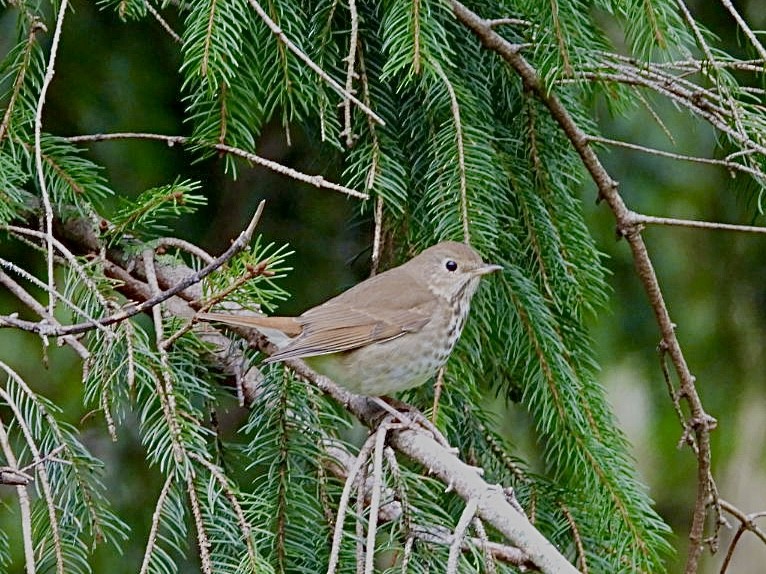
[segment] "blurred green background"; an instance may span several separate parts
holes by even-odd
[[[681,342],[707,411],[720,422],[713,436],[715,476],[722,496],[747,512],[766,510],[766,398],[764,346],[766,314],[766,236],[670,228],[650,228],[644,235]],[[193,155],[157,142],[131,140],[90,144],[89,157],[106,167],[106,178],[119,194],[133,197],[146,188],[185,178],[200,180],[210,206],[179,222],[175,233],[214,252],[222,251],[245,224],[262,198],[268,203],[259,231],[267,241],[290,244],[295,253],[289,260],[295,271],[281,283],[294,297],[279,308],[286,314],[302,311],[367,275],[372,222],[360,215],[359,204],[336,193],[307,186],[263,169],[241,165],[236,181],[223,173],[223,160],[193,161]],[[680,572],[695,489],[696,462],[689,448],[676,448],[682,432],[663,383],[656,350],[659,333],[624,242],[616,241],[613,218],[607,207],[595,205],[595,187],[588,182],[581,191],[590,227],[604,253],[613,291],[609,306],[591,320],[601,375],[619,418],[632,441],[637,462],[662,515],[675,530],[679,561],[671,570]],[[93,3],[75,3],[76,14],[65,21],[55,79],[49,92],[44,129],[59,136],[121,131],[144,131],[171,134],[188,134],[178,96],[178,49],[154,21],[120,23],[112,11],[100,11]],[[628,207],[646,214],[762,225],[754,197],[741,177],[734,179],[719,169],[613,148],[599,154],[613,177],[619,181]],[[79,424],[84,416],[79,387],[80,364],[68,349],[50,348],[44,353],[39,337],[0,329],[0,344],[5,360],[41,392],[63,408],[69,421]],[[160,477],[144,467],[138,438],[123,429],[118,444],[110,444],[99,420],[87,419],[85,443],[113,469],[110,459],[136,460],[134,477],[106,475],[119,514],[130,519],[134,538],[145,540]],[[713,157],[716,136],[707,126],[692,120],[659,101],[654,102],[676,141],[672,143],[642,109],[627,117],[611,117],[597,101],[594,109],[604,136],[689,154]],[[258,153],[309,173],[319,173],[337,182],[340,167],[329,150],[317,149],[312,138],[293,129],[289,147],[283,127],[275,124],[261,134]],[[718,35],[726,49],[739,54],[739,38],[734,22],[719,4],[700,1],[688,3],[695,15]],[[522,454],[533,462],[535,441],[519,408],[498,403],[505,431]],[[729,571],[748,574],[764,572],[766,548],[746,533]],[[766,26],[762,0],[737,3],[754,29]],[[2,257],[44,263],[37,255],[20,244],[4,242],[0,246]],[[4,493],[0,527],[17,536],[16,504]],[[705,572],[717,572],[733,530],[725,530],[719,556],[705,559]],[[4,52],[14,19],[0,11],[0,51]],[[113,573],[138,571],[140,554],[110,566]],[[50,372],[71,372],[72,387],[51,384]],[[0,313],[16,310],[16,302],[0,291]],[[232,401],[231,426],[241,416]]]

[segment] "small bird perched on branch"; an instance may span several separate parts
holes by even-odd
[[[197,317],[202,320],[255,328],[266,336],[279,349],[264,362],[268,363],[297,358],[303,359],[314,370],[354,393],[371,396],[378,396],[422,385],[446,362],[462,331],[472,299],[482,276],[501,269],[498,265],[485,264],[477,251],[463,243],[445,241],[426,249],[405,263],[368,279],[297,317],[263,317],[200,313]]]

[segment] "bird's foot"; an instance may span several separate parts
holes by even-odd
[[[446,438],[429,419],[413,406],[393,398],[389,397],[374,397],[373,401],[390,415],[395,420],[400,422],[406,426],[412,428],[419,426],[431,433],[435,441],[451,452],[456,451],[449,444]]]

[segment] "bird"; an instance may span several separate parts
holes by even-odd
[[[403,264],[371,277],[296,317],[247,316],[217,313],[198,313],[197,318],[204,321],[257,329],[271,341],[277,350],[263,362],[273,363],[290,359],[302,359],[314,370],[351,392],[368,396],[383,396],[424,384],[446,363],[463,329],[472,298],[483,276],[503,269],[498,265],[485,263],[479,253],[467,243],[444,241],[427,248]]]

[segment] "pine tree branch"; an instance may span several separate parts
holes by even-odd
[[[170,489],[173,484],[173,475],[169,473],[158,497],[152,517],[150,531],[148,536],[141,567],[139,574],[148,574],[151,563],[151,558],[156,548],[159,537],[159,532],[163,508],[167,500]]]
[[[25,305],[50,324],[57,325],[61,325],[54,317],[49,315],[45,306],[40,303],[20,285],[4,272],[0,268],[0,285],[2,285],[12,293]],[[84,366],[91,355],[86,347],[74,336],[69,335],[64,337],[64,341],[74,349],[83,361]]]
[[[353,102],[367,115],[380,125],[385,125],[384,121],[366,105],[345,89],[315,63],[288,38],[277,24],[273,21],[256,0],[248,0],[249,3],[264,22],[283,45],[284,45],[322,79],[332,87],[337,93]]]
[[[24,84],[24,80],[29,67],[31,57],[34,46],[37,41],[36,37],[38,32],[47,30],[43,23],[38,20],[34,19],[30,24],[28,35],[24,49],[22,61],[19,67],[19,71],[14,81],[12,91],[0,124],[0,144],[7,133],[14,107]]]
[[[98,327],[103,327],[123,321],[128,318],[148,310],[178,294],[190,287],[197,284],[211,273],[223,265],[237,253],[246,247],[250,240],[262,213],[265,202],[262,201],[247,227],[238,237],[226,251],[200,270],[189,275],[171,287],[147,299],[136,305],[131,305],[121,311],[93,322],[80,323],[66,326],[52,326],[43,322],[37,323],[20,320],[12,316],[0,316],[0,327],[13,327],[47,336],[55,337],[83,333]]]
[[[709,90],[686,79],[683,74],[675,75],[665,72],[662,66],[651,63],[641,62],[615,54],[605,54],[605,61],[593,67],[591,71],[580,71],[574,77],[602,82],[613,82],[628,85],[644,87],[669,99],[673,102],[705,120],[716,129],[744,148],[744,152],[766,155],[766,148],[757,137],[751,136],[743,125],[740,112],[735,107],[736,100],[728,90],[722,88],[720,93]],[[748,104],[755,110],[762,110],[763,106],[759,104]],[[700,74],[709,69],[701,64]],[[709,66],[717,69],[715,62]],[[564,82],[571,81],[565,78]]]
[[[465,155],[463,129],[460,112],[460,106],[453,86],[446,74],[437,60],[434,60],[433,65],[436,72],[439,77],[444,83],[449,94],[451,111],[455,128],[455,141],[457,152],[459,178],[460,200],[460,210],[464,242],[470,243],[466,171]]]
[[[53,495],[53,490],[45,465],[37,464],[44,459],[41,453],[32,431],[26,421],[25,414],[15,400],[4,388],[0,388],[0,398],[10,409],[20,429],[27,446],[35,462],[35,467],[40,487],[47,512],[47,516],[51,529],[53,549],[57,574],[65,574],[65,568],[62,544],[62,534],[57,515],[57,505]],[[4,362],[0,361],[0,367],[7,375],[22,390],[22,394],[37,404],[37,396],[20,376]]]
[[[697,163],[720,166],[732,171],[738,171],[766,180],[766,174],[756,166],[752,167],[728,160],[725,160],[680,154],[673,152],[669,152],[637,144],[598,136],[588,135],[587,138],[590,142],[603,144],[638,151],[649,154],[672,159]]]
[[[585,167],[598,188],[600,198],[608,204],[615,218],[618,232],[625,238],[631,249],[637,272],[646,292],[655,315],[661,335],[680,381],[682,395],[688,403],[691,411],[691,420],[699,450],[697,458],[697,493],[689,536],[690,546],[687,558],[686,573],[696,572],[702,549],[704,525],[710,498],[715,489],[711,476],[711,456],[710,433],[715,427],[717,421],[706,413],[696,389],[695,382],[675,333],[675,326],[671,319],[651,260],[641,234],[641,227],[635,225],[629,210],[618,191],[618,183],[611,178],[588,142],[588,137],[577,125],[567,110],[555,94],[546,88],[537,72],[520,53],[519,46],[513,45],[494,31],[490,24],[456,0],[450,0],[453,11],[458,19],[477,36],[485,47],[501,56],[521,78],[527,89],[531,90],[548,109],[580,156]],[[717,499],[711,503],[717,507]]]
[[[345,90],[348,95],[353,94],[353,82],[357,75],[355,70],[356,54],[360,47],[358,40],[358,34],[359,20],[355,0],[349,0],[349,13],[351,24],[349,36],[349,50],[346,58],[347,66]],[[345,135],[347,148],[351,148],[355,140],[352,129],[351,99],[345,95],[342,104],[344,112],[344,129],[338,136]],[[365,104],[369,106],[369,103],[365,100]]]
[[[114,133],[90,134],[65,138],[72,143],[77,143],[107,141],[123,139],[142,139],[164,141],[169,146],[178,145],[203,145],[220,152],[240,157],[255,164],[260,165],[278,173],[317,187],[334,190],[359,199],[369,199],[368,194],[329,181],[318,175],[309,175],[284,165],[239,148],[220,143],[209,145],[184,136],[177,136],[139,132],[120,132]]]

